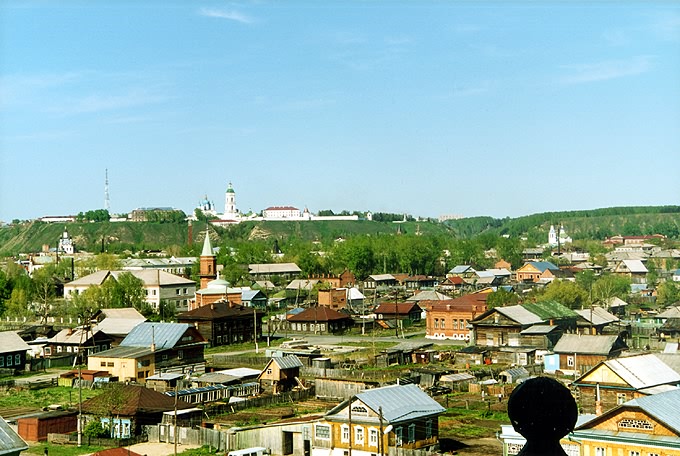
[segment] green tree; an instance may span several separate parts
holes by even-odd
[[[137,309],[141,309],[146,301],[146,293],[143,281],[129,272],[122,272],[118,277],[116,291],[117,294],[116,299],[113,303],[115,307],[133,307]]]
[[[657,304],[663,307],[675,304],[680,300],[680,283],[672,281],[665,281],[657,286]]]
[[[97,270],[119,270],[122,266],[119,258],[115,255],[107,253],[101,253],[96,256],[95,262]]]
[[[46,324],[48,319],[53,314],[53,305],[56,298],[56,286],[54,273],[56,269],[53,265],[49,265],[34,271],[32,279],[32,292],[31,297],[33,309],[41,324]]]
[[[488,295],[486,304],[488,309],[492,309],[496,307],[501,307],[510,305],[514,305],[519,303],[519,298],[516,293],[507,290],[499,287],[497,291],[493,292]]]
[[[629,278],[613,274],[608,274],[602,276],[595,281],[592,288],[593,301],[605,304],[613,297],[617,297],[625,300],[630,293],[631,289],[631,282]]]
[[[549,284],[542,295],[542,299],[547,300],[554,300],[572,309],[581,309],[588,299],[588,293],[575,282],[563,280],[555,280]]]
[[[6,301],[5,310],[5,315],[17,318],[30,317],[32,313],[29,309],[29,295],[26,289],[17,287],[12,290],[10,298]]]

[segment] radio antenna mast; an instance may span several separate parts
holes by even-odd
[[[105,172],[105,195],[104,209],[108,211],[110,211],[109,187],[108,174],[108,170],[106,167]]]

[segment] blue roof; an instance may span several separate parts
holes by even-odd
[[[550,262],[546,261],[533,261],[529,263],[542,272],[543,272],[548,269],[553,270],[559,270],[559,267]]]
[[[626,402],[623,406],[638,406],[648,414],[663,422],[676,431],[680,432],[680,413],[677,412],[680,408],[680,388],[671,391],[642,397]]]
[[[190,326],[189,324],[183,323],[172,323],[144,322],[134,327],[120,344],[120,346],[133,347],[150,347],[153,342],[157,350],[165,349],[174,347]]]
[[[386,421],[390,423],[394,423],[411,420],[444,412],[444,408],[416,385],[411,384],[407,385],[393,385],[380,388],[364,390],[356,395],[356,398],[365,404],[377,413],[380,407],[382,407],[383,416]]]
[[[256,297],[259,294],[263,295],[261,297],[262,299],[266,299],[266,298],[263,293],[262,294],[260,290],[243,290],[242,293],[242,301],[249,301]]]
[[[472,268],[471,267],[470,265],[458,265],[449,271],[449,273],[454,274],[460,274],[465,272]]]

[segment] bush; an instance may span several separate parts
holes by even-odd
[[[101,422],[97,420],[93,420],[88,423],[85,427],[83,431],[83,435],[88,438],[103,438],[110,437],[107,429],[104,428]]]

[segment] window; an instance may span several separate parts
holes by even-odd
[[[364,416],[368,416],[368,411],[366,407],[359,405],[356,406],[353,406],[351,410],[353,415],[354,414]]]
[[[145,372],[142,371],[138,372],[137,377],[139,379],[143,379],[144,377],[144,373]]]
[[[0,356],[0,367],[4,367],[4,357],[2,356]]]
[[[441,319],[441,329],[445,329],[445,319]]]
[[[425,424],[425,437],[428,439],[432,437],[432,426],[433,422],[432,419],[428,419]]]
[[[638,451],[629,451],[629,456],[640,456],[640,452]]]
[[[180,295],[181,294],[181,290],[180,289],[176,289],[176,295]]]
[[[567,356],[567,366],[570,367],[574,367],[575,363],[575,361],[574,356]]]
[[[17,367],[18,366],[21,364],[21,359],[20,354],[15,354],[14,363]]]
[[[439,319],[435,318],[434,321],[434,328],[437,329],[439,328]]]
[[[222,336],[217,336],[217,344],[221,344],[222,342]]]
[[[377,447],[378,445],[379,434],[377,429],[373,428],[369,428],[369,446],[373,446]]]
[[[177,356],[178,354],[178,359],[183,359],[183,350],[178,350]]]
[[[457,330],[458,328],[458,320],[456,319],[454,319],[452,320],[453,324],[453,329]]]
[[[364,428],[360,426],[355,426],[355,443],[359,444],[363,444],[364,442]]]
[[[44,349],[44,353],[46,356],[50,356],[51,354],[51,347],[45,347]]]
[[[652,431],[653,427],[652,423],[646,420],[626,418],[619,421],[617,424],[619,428],[627,429],[642,430],[647,430]]]
[[[6,366],[12,366],[13,357],[12,355],[8,355],[6,361]]]
[[[105,361],[101,361],[100,363],[100,367],[106,367],[106,363]]]
[[[330,426],[324,425],[316,425],[315,430],[315,437],[321,439],[330,439]]]
[[[648,453],[648,456],[660,456],[659,453]]]
[[[408,426],[408,442],[415,442],[415,424],[413,423]]]
[[[114,367],[114,362],[107,362],[107,367]]]
[[[626,400],[627,398],[625,393],[617,393],[617,404],[620,405],[627,401]]]
[[[341,442],[346,443],[348,443],[350,439],[350,430],[348,425],[342,425],[341,430]]]
[[[395,428],[395,435],[396,445],[398,446],[403,444],[403,429],[402,427],[399,427]]]
[[[323,323],[321,325],[321,332],[325,332],[326,330],[326,325],[327,324]]]

